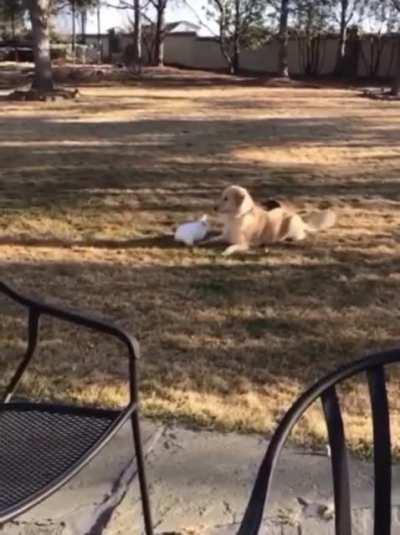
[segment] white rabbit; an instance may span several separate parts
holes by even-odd
[[[191,222],[184,223],[177,228],[174,237],[176,241],[184,242],[187,246],[193,246],[195,242],[203,240],[207,234],[209,229],[209,225],[207,215],[203,215],[199,220]]]

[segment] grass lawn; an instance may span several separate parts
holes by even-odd
[[[206,75],[181,77],[166,74],[162,80],[150,78],[139,83],[82,87],[80,101],[42,104],[1,102],[0,113],[0,277],[15,285],[69,306],[92,310],[115,320],[136,334],[142,345],[141,386],[144,412],[149,416],[229,430],[272,432],[277,420],[301,391],[324,373],[367,352],[397,345],[400,337],[400,104],[363,100],[356,90],[257,86],[238,82],[210,84]],[[287,197],[302,209],[333,206],[339,216],[337,228],[298,244],[285,244],[227,259],[220,255],[221,249],[203,247],[192,250],[174,244],[168,236],[176,224],[203,213],[211,213],[221,189],[231,183],[243,184],[261,201],[276,195]],[[38,396],[117,405],[126,399],[125,360],[111,344],[44,322],[41,349],[22,388]],[[348,437],[354,450],[366,451],[371,430],[366,383],[361,377],[342,388]],[[7,320],[2,299],[0,376],[7,379],[23,346],[19,338],[24,331],[23,318],[15,308]],[[297,428],[296,441],[318,446],[326,434],[318,406],[310,411]],[[393,367],[390,386],[394,443],[400,449],[400,372]]]

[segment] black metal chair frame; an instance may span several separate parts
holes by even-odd
[[[2,416],[11,415],[10,411],[24,413],[28,419],[30,409],[40,414],[41,411],[50,415],[58,414],[75,416],[80,415],[88,418],[101,417],[109,418],[110,424],[92,444],[65,470],[31,495],[7,507],[0,510],[0,529],[3,524],[28,510],[58,490],[83,468],[116,434],[126,421],[131,421],[141,496],[145,529],[146,535],[152,535],[153,531],[149,498],[146,480],[143,451],[139,421],[139,405],[137,360],[139,356],[139,346],[137,340],[127,332],[111,323],[56,306],[23,296],[8,285],[0,281],[0,293],[4,294],[27,309],[29,314],[28,335],[28,343],[26,352],[7,388],[0,404],[0,434],[7,448],[7,438],[2,429]],[[129,358],[129,373],[130,399],[128,405],[120,411],[112,411],[104,409],[94,409],[72,406],[25,402],[14,402],[12,399],[24,373],[34,355],[38,340],[39,332],[39,321],[42,316],[48,316],[86,328],[102,334],[109,335],[123,342],[127,350]]]
[[[273,476],[282,449],[291,431],[302,415],[317,399],[321,398],[331,451],[331,459],[335,512],[335,535],[351,535],[351,500],[349,479],[348,456],[345,443],[345,436],[339,401],[335,386],[341,382],[363,372],[367,375],[371,403],[374,449],[374,535],[391,535],[391,449],[389,411],[384,370],[385,365],[400,362],[400,348],[390,351],[374,354],[343,367],[323,378],[298,398],[284,416],[273,436],[261,465],[239,530],[237,535],[256,535],[261,527],[264,510],[270,494]]]

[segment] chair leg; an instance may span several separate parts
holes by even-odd
[[[150,501],[148,491],[144,462],[144,456],[142,446],[138,412],[134,411],[131,418],[137,466],[143,513],[146,535],[154,535],[151,512]]]

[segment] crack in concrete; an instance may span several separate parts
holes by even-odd
[[[224,501],[223,503],[224,507],[224,512],[226,515],[231,517],[231,521],[234,525],[237,521],[235,512],[228,501]]]
[[[137,474],[137,470],[133,466],[134,459],[132,458],[124,468],[115,482],[110,492],[104,498],[102,502],[97,507],[97,509],[94,514],[94,522],[85,533],[84,535],[100,535],[107,526],[108,525],[115,510],[120,504],[125,496],[130,484],[134,479]]]
[[[66,535],[70,534],[64,521],[54,522],[50,520],[46,521],[40,521],[30,522],[14,520],[11,520],[0,526],[0,532],[6,535],[30,535],[34,534],[41,535]]]
[[[65,522],[61,521],[59,522],[55,522],[49,519],[50,520],[44,521],[40,521],[30,522],[14,520],[10,520],[6,523],[8,524],[16,526],[33,526],[31,525],[38,527],[51,527],[57,525],[60,527],[64,527],[66,526]],[[5,528],[5,524],[1,525],[0,526],[0,531],[1,531]]]
[[[115,480],[109,493],[105,495],[101,503],[96,508],[92,516],[92,520],[91,524],[84,533],[84,535],[101,535],[109,524],[114,512],[124,499],[132,482],[136,477],[137,473],[136,464],[134,463],[135,457],[132,457],[123,469],[116,480]],[[150,445],[146,448],[145,457],[149,455],[157,443],[163,435],[164,429],[160,428],[153,436],[150,440]]]
[[[172,509],[174,508],[175,504],[175,503],[168,507],[165,507],[163,511],[159,516],[159,520],[154,523],[154,529],[157,529],[162,526],[163,522],[164,522],[165,518]]]

